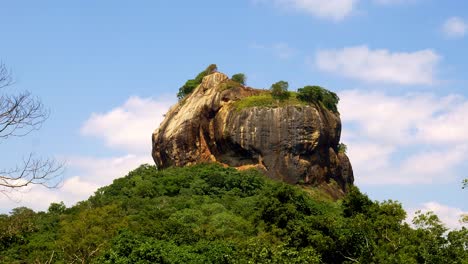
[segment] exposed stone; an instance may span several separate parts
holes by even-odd
[[[263,170],[271,178],[294,184],[300,182],[316,186],[322,186],[336,197],[341,196],[353,182],[353,172],[348,157],[343,153],[338,153],[337,148],[340,139],[341,125],[339,115],[321,107],[313,105],[303,106],[289,106],[272,108],[260,107],[253,107],[236,110],[233,103],[247,96],[257,95],[263,91],[246,87],[225,88],[228,77],[221,73],[214,73],[205,77],[199,87],[191,94],[170,109],[160,127],[153,134],[153,157],[157,166],[161,168],[207,162],[217,162],[242,169],[254,167]]]

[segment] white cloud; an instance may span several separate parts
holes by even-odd
[[[457,38],[465,36],[468,31],[468,25],[462,18],[456,17],[451,17],[445,21],[442,27],[442,29],[445,35],[452,38]]]
[[[288,59],[292,57],[294,55],[295,51],[295,50],[290,47],[289,46],[288,44],[284,43],[280,43],[273,45],[274,54],[275,53],[279,58],[284,59]]]
[[[456,181],[457,177],[457,168],[467,162],[468,145],[461,145],[463,146],[441,149],[437,149],[429,151],[420,151],[408,157],[401,162],[390,168],[384,173],[383,177],[387,178],[392,177],[386,182],[397,184],[420,184],[418,183],[428,184],[444,182]]]
[[[465,139],[465,135],[468,130],[468,124],[458,121],[463,121],[464,105],[468,102],[456,96],[448,96],[440,97],[430,94],[409,94],[401,96],[390,96],[380,92],[370,92],[355,90],[348,90],[340,93],[341,100],[339,106],[343,122],[351,124],[343,126],[345,130],[349,127],[356,126],[357,132],[352,134],[363,136],[371,140],[378,140],[387,144],[402,144],[426,142],[427,143],[445,143],[449,140],[453,142],[461,142]],[[444,130],[456,131],[457,133],[447,134]],[[447,139],[443,135],[448,135],[455,138]],[[437,138],[433,135],[440,135]]]
[[[151,156],[149,152],[145,155],[140,155],[128,154],[123,156],[103,158],[89,157],[70,157],[68,164],[71,168],[74,168],[80,171],[79,175],[81,180],[99,185],[106,185],[111,183],[113,179],[124,176],[131,170],[142,164],[148,163],[152,165],[153,161]]]
[[[369,82],[377,82],[394,83],[404,85],[422,84],[427,85],[434,84],[436,80],[435,76],[438,64],[441,58],[437,53],[429,49],[412,52],[391,52],[385,49],[370,50],[367,46],[356,46],[352,47],[348,47],[338,50],[321,50],[316,53],[315,65],[322,71],[333,73],[356,79]]]
[[[404,150],[398,149],[391,155],[381,157],[369,157],[369,162],[365,164],[354,163],[354,157],[351,151],[349,156],[353,167],[354,174],[356,175],[355,184],[359,186],[366,185],[414,185],[444,183],[458,181],[460,175],[457,174],[456,167],[450,167],[450,165],[459,166],[463,165],[466,159],[454,161],[450,164],[443,164],[444,160],[430,160],[437,165],[426,169],[414,166],[407,167],[407,162],[401,162],[397,161],[399,155],[403,155]],[[427,153],[419,152],[410,157],[417,160],[419,155],[423,156]],[[349,143],[348,146],[353,149],[360,144]],[[451,152],[448,151],[435,154],[441,156]],[[376,162],[381,164],[373,164]],[[380,158],[383,160],[378,160]]]
[[[393,5],[402,4],[413,3],[417,1],[418,0],[374,0],[375,3],[382,5]]]
[[[419,136],[428,142],[449,143],[468,142],[468,101],[454,104],[454,106],[439,113],[430,120],[422,124],[419,130]]]
[[[420,210],[424,213],[431,211],[435,213],[439,218],[448,228],[453,229],[457,229],[463,226],[460,222],[461,215],[468,214],[468,211],[464,211],[459,208],[452,207],[432,201],[423,204],[418,208],[411,208],[407,210],[408,215],[407,222],[411,223],[416,211]]]
[[[170,100],[164,100],[158,101],[154,99],[150,98],[130,97],[124,104],[106,113],[93,113],[89,119],[84,124],[81,129],[82,134],[88,136],[94,136],[103,139],[109,147],[116,148],[139,153],[149,153],[151,146],[151,135],[153,130],[157,128],[162,120],[164,115],[174,101]]]
[[[54,192],[44,187],[40,186],[34,186],[27,188],[20,191],[15,191],[8,194],[8,197],[0,197],[0,214],[9,213],[13,208],[20,207],[26,207],[30,208],[34,210],[45,210],[49,207],[50,203],[55,202],[63,201],[65,199],[60,199],[60,194],[56,191]]]
[[[93,182],[89,182],[82,179],[82,177],[78,176],[74,176],[66,180],[60,190],[64,193],[85,198],[89,196],[96,191],[99,187],[99,185]]]
[[[296,50],[288,45],[289,44],[282,42],[278,42],[280,43],[275,43],[271,45],[263,45],[255,43],[249,46],[253,49],[263,50],[273,54],[275,56],[281,59],[286,60],[291,58],[296,54]]]
[[[468,124],[466,120],[468,100],[457,96],[438,97],[430,94],[410,94],[402,96],[391,96],[381,93],[349,90],[340,93],[341,101],[339,106],[343,123],[343,140],[348,146],[349,155],[356,175],[356,184],[415,184],[454,181],[461,175],[457,174],[457,169],[468,161]]]
[[[254,3],[268,3],[272,4],[278,8],[285,9],[294,10],[305,13],[309,14],[316,17],[334,20],[335,21],[339,21],[350,15],[356,6],[359,0],[329,0],[325,1],[321,0],[253,0]]]
[[[352,159],[352,163],[353,167],[358,168],[365,168],[369,171],[375,171],[381,168],[390,166],[390,155],[395,151],[395,147],[388,145],[382,144],[378,144],[367,142],[352,142],[352,148],[348,148],[348,154]]]
[[[409,175],[424,175],[425,178],[428,178],[432,175],[439,175],[439,177],[447,177],[446,173],[452,168],[466,160],[466,154],[468,154],[468,145],[460,145],[460,146],[448,149],[441,151],[432,151],[419,153],[416,155],[411,156],[404,161],[402,165],[402,171]]]

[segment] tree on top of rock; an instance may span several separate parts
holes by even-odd
[[[289,85],[288,82],[282,81],[280,81],[273,84],[270,89],[272,96],[272,97],[278,101],[282,101],[288,99],[290,96],[290,92],[289,94],[288,89]]]
[[[240,73],[236,73],[238,74],[234,74],[231,78],[231,80],[232,80],[241,84],[244,85],[246,84],[246,79],[247,79],[245,75],[246,74]]]
[[[200,85],[204,77],[217,71],[217,65],[215,64],[211,64],[203,71],[198,74],[194,79],[190,79],[186,81],[186,82],[183,86],[179,88],[179,91],[177,95],[178,99],[182,99],[186,97],[188,94],[192,93],[195,88],[199,85]]]
[[[318,86],[307,86],[298,89],[298,93],[297,98],[302,101],[310,103],[315,103],[322,104],[326,108],[334,112],[338,112],[337,105],[339,101],[339,98],[336,93],[330,91],[322,87]]]

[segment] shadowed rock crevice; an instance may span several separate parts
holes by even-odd
[[[214,73],[204,77],[202,82],[193,92],[170,109],[161,125],[152,135],[153,147],[152,154],[158,168],[166,168],[172,166],[184,166],[197,163],[216,162],[242,169],[254,167],[263,170],[268,177],[294,184],[299,182],[315,186],[321,186],[335,197],[339,197],[346,192],[354,179],[351,165],[347,156],[343,153],[338,153],[341,129],[341,122],[338,114],[317,105],[288,105],[280,107],[250,107],[239,110],[234,106],[235,102],[243,98],[263,93],[264,91],[241,86],[226,89],[224,84],[230,79],[222,73]]]

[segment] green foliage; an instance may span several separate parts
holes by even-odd
[[[228,79],[224,81],[220,84],[220,90],[222,91],[235,88],[239,88],[243,86],[243,85],[233,80],[229,79]]]
[[[117,204],[112,204],[101,207],[90,208],[83,203],[81,210],[76,214],[65,215],[60,222],[59,237],[57,244],[62,251],[65,259],[68,263],[78,262],[79,263],[89,263],[95,256],[99,255],[100,250],[107,247],[107,241],[115,236],[118,230],[126,226],[126,218],[121,209]]]
[[[404,222],[406,215],[400,203],[392,201],[378,202],[372,201],[356,187],[352,187],[348,195],[341,201],[336,202],[314,199],[305,188],[269,180],[256,170],[239,171],[214,164],[203,164],[181,168],[170,168],[159,172],[154,166],[143,165],[131,172],[125,177],[114,180],[113,184],[99,189],[93,196],[71,208],[67,208],[62,204],[51,204],[47,212],[35,212],[26,208],[17,208],[9,215],[0,215],[0,263],[59,263],[354,263],[467,263],[468,232],[466,228],[449,232],[433,214],[420,214],[415,220],[415,230]]]
[[[343,212],[346,217],[350,217],[355,215],[358,214],[365,214],[363,215],[369,214],[371,208],[374,204],[368,197],[367,195],[361,193],[357,187],[353,186],[352,186],[349,191],[348,195],[343,200],[342,204],[343,208]]]
[[[241,73],[236,73],[238,74],[234,74],[231,78],[231,80],[241,84],[244,85],[246,85],[246,80],[247,78],[245,74]]]
[[[271,95],[275,100],[282,101],[287,100],[290,96],[290,92],[289,94],[288,89],[289,85],[288,82],[282,81],[280,81],[275,83],[270,87]]]
[[[338,112],[337,105],[339,101],[339,97],[335,93],[328,90],[319,86],[307,86],[298,89],[298,94],[297,98],[302,101],[310,103],[322,104],[326,108],[334,112]]]
[[[347,145],[343,143],[340,143],[338,146],[338,151],[339,153],[343,153],[346,154],[347,152]]]
[[[270,92],[265,92],[261,94],[254,96],[245,97],[240,100],[235,102],[235,106],[237,110],[241,110],[245,108],[254,107],[259,107],[272,108],[288,106],[299,106],[306,105],[304,102],[300,101],[296,98],[296,92],[289,92],[290,96],[287,100],[279,101],[273,98]]]
[[[180,99],[178,100],[182,99],[193,91],[202,81],[204,77],[218,70],[216,64],[210,64],[205,70],[201,72],[193,79],[191,79],[187,80],[185,84],[181,87],[179,89],[177,96]]]
[[[48,209],[48,213],[53,214],[63,214],[65,212],[66,208],[65,204],[62,202],[58,203],[51,203]]]

